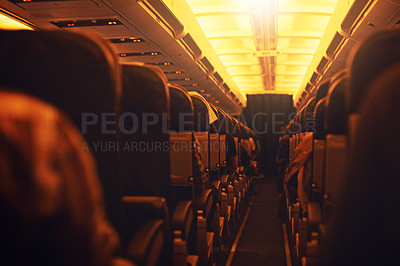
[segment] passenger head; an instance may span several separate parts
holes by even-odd
[[[350,59],[351,68],[350,79],[350,94],[349,109],[350,113],[357,112],[359,108],[367,88],[372,81],[386,69],[391,66],[400,62],[400,29],[393,30],[388,30],[380,31],[370,36],[364,41],[361,44]]]
[[[367,88],[366,94],[360,104],[358,113],[360,118],[356,132],[356,137],[351,148],[346,181],[342,190],[342,198],[336,212],[334,212],[331,223],[328,228],[325,252],[325,264],[334,265],[349,264],[347,265],[398,265],[400,261],[398,254],[400,232],[397,225],[400,215],[397,209],[400,203],[400,195],[398,191],[400,184],[400,170],[399,166],[400,158],[400,139],[398,135],[400,128],[400,118],[398,114],[400,93],[400,65],[396,65],[380,74]]]
[[[0,211],[2,215],[0,222],[0,233],[3,243],[0,265],[108,265],[118,243],[117,237],[105,218],[102,194],[93,158],[88,150],[82,150],[82,136],[65,115],[52,106],[36,99],[20,94],[0,91]]]

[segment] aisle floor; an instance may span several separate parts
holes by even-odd
[[[268,177],[266,177],[259,181],[255,199],[246,224],[236,250],[232,265],[260,265],[281,266],[286,265],[284,244],[284,240],[282,230],[282,222],[276,218],[278,202],[278,193],[276,192],[275,179]]]

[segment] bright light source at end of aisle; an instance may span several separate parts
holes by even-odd
[[[0,29],[5,30],[33,30],[32,28],[21,22],[4,14],[0,13]]]

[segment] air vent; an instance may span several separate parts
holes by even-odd
[[[204,65],[208,72],[208,73],[212,73],[214,71],[214,67],[213,66],[210,62],[205,56],[204,58],[199,61]]]
[[[71,21],[66,21],[50,22],[53,24],[61,28],[70,27],[79,27],[98,26],[110,26],[123,25],[119,20],[113,19],[99,19],[95,20],[78,20],[74,21],[70,20]]]
[[[327,58],[323,57],[320,62],[318,66],[317,67],[317,72],[322,75],[324,73],[325,69],[329,62],[329,60]]]
[[[178,70],[176,71],[165,71],[164,74],[182,74],[185,72],[183,71]]]
[[[184,27],[183,25],[167,6],[166,6],[162,0],[146,0],[141,2],[137,1],[141,4],[143,3],[146,7],[150,9],[161,21],[163,21],[166,26],[172,31],[175,38],[179,38],[183,35],[184,31]]]
[[[223,81],[222,77],[220,76],[218,72],[214,73],[213,75],[219,83],[222,83]]]
[[[181,86],[188,87],[196,87],[200,86],[196,83],[192,83],[194,84],[189,84],[183,85]]]
[[[146,63],[150,65],[164,66],[168,66],[175,65],[171,62],[161,62],[157,63]]]
[[[188,33],[182,39],[186,45],[191,51],[193,54],[195,60],[199,60],[200,59],[202,55],[202,51],[195,41],[192,36]]]
[[[305,91],[303,91],[302,95],[301,93],[301,98],[303,98],[304,99],[308,93]]]
[[[226,90],[224,91],[228,92],[230,91],[230,90],[229,86],[225,83],[225,85],[224,83],[222,87]]]
[[[316,83],[319,77],[319,74],[316,72],[315,71],[311,77],[310,82],[310,83],[314,85],[316,85]]]
[[[233,100],[236,96],[233,92],[231,92],[229,93]]]
[[[146,56],[154,56],[163,55],[159,52],[138,52],[134,53],[120,53],[120,57],[129,57]]]
[[[308,83],[307,84],[305,88],[305,91],[310,92],[311,90],[314,86],[312,84]]]
[[[188,78],[182,78],[168,79],[170,81],[189,81],[193,79],[186,77]]]
[[[112,38],[114,39],[109,39],[109,41],[115,44],[134,43],[142,43],[147,42],[144,39],[140,38]]]
[[[236,97],[234,101],[237,103],[239,103],[241,101],[237,98]]]
[[[329,57],[331,61],[333,60],[335,56],[340,45],[345,38],[337,32],[336,33],[333,38],[331,42],[326,51],[327,56]]]
[[[352,31],[359,22],[364,15],[365,12],[374,1],[375,0],[358,0],[353,2],[353,4],[349,10],[341,25],[341,28],[346,34],[351,35]]]

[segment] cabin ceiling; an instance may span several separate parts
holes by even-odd
[[[312,60],[333,12],[338,0],[218,0],[187,0],[203,30],[230,75],[243,93],[248,94],[267,93],[285,93],[292,94],[299,90],[301,83]]]
[[[135,0],[54,0],[0,0],[0,28],[11,28],[20,27],[14,20],[23,22],[22,28],[67,30],[72,31],[92,31],[113,42],[121,62],[141,62],[159,66],[165,73],[170,83],[175,83],[185,87],[189,91],[196,91],[212,103],[231,114],[239,114],[246,105],[246,94],[274,93],[293,94],[296,108],[301,108],[314,93],[320,82],[331,77],[344,68],[351,48],[365,36],[384,27],[394,27],[400,24],[400,0]]]

